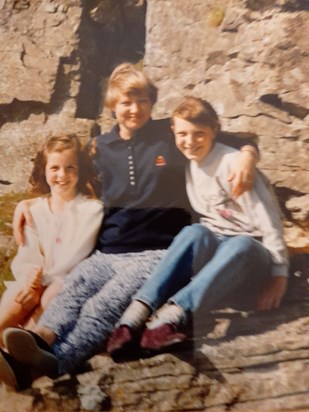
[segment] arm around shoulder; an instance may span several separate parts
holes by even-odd
[[[29,199],[20,201],[17,205],[14,212],[13,221],[13,231],[14,237],[16,241],[19,246],[23,246],[25,242],[24,229],[25,224],[31,227],[33,225],[33,221],[32,216],[30,212],[30,206],[39,198]]]

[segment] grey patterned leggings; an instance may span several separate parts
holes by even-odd
[[[165,250],[153,250],[136,253],[118,254],[105,254],[98,251],[78,265],[67,278],[63,289],[43,313],[39,323],[49,328],[57,334],[58,339],[52,346],[59,363],[59,373],[61,374],[72,371],[81,366],[83,362],[95,354],[104,350],[107,337],[130,302],[132,297],[150,275],[153,269],[159,262],[165,254]]]

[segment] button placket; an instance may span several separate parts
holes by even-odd
[[[134,187],[136,183],[135,178],[134,161],[133,156],[132,147],[130,144],[128,147],[128,158],[129,172],[129,176],[130,186]]]

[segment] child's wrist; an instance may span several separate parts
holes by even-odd
[[[40,284],[36,285],[35,284],[33,285],[28,286],[31,288],[29,289],[36,290],[41,290],[43,287],[44,286]]]
[[[246,146],[241,147],[240,151],[242,152],[240,153],[245,153],[245,152],[250,154],[254,158],[255,162],[258,162],[259,158],[259,155],[257,151],[253,146],[249,145],[244,145]]]

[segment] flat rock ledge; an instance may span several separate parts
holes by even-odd
[[[266,312],[258,312],[228,308],[215,311],[203,319],[193,319],[193,338],[184,346],[169,352],[116,364],[107,354],[99,354],[90,360],[87,371],[76,375],[66,375],[53,381],[45,377],[37,380],[30,389],[17,393],[3,386],[0,391],[0,412],[9,412],[124,411],[140,412],[203,411],[211,412],[232,411],[258,412],[273,411],[309,411],[309,298],[308,287],[309,273],[296,271],[291,280],[289,291],[280,309]]]

